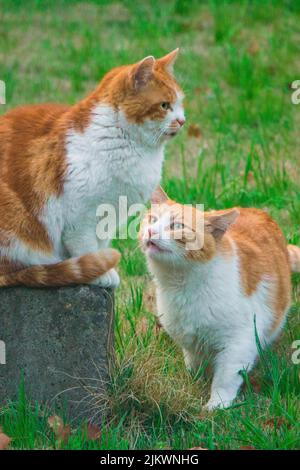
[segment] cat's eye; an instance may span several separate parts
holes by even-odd
[[[173,222],[170,224],[170,228],[173,230],[180,230],[184,229],[184,224],[177,222]]]
[[[171,106],[169,102],[163,102],[162,101],[161,106],[164,110],[168,110],[171,109]]]
[[[150,223],[152,224],[157,222],[158,218],[156,215],[149,215],[149,223]]]

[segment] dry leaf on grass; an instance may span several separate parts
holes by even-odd
[[[256,450],[255,447],[254,447],[250,445],[247,445],[243,446],[239,447],[238,451],[239,450]]]
[[[52,430],[54,434],[57,439],[65,444],[67,443],[71,434],[71,429],[70,425],[64,425],[63,421],[59,416],[55,415],[54,415],[48,418],[48,424],[49,426]]]
[[[87,432],[87,438],[90,440],[94,441],[100,439],[101,435],[101,431],[99,427],[98,426],[91,423],[88,423],[86,430]]]
[[[10,439],[6,434],[3,433],[1,427],[0,429],[0,450],[6,450],[8,447],[11,441],[11,437]]]
[[[250,383],[254,392],[256,393],[260,393],[261,391],[261,384],[255,377],[251,377],[250,375]]]
[[[261,391],[261,384],[256,377],[252,376],[249,376],[249,381],[252,389],[254,393],[259,394]],[[242,386],[242,388],[244,391],[247,387],[246,383],[244,382]]]
[[[202,133],[200,128],[198,124],[191,124],[188,128],[188,136],[191,137],[200,138],[202,135]]]
[[[258,53],[260,49],[260,47],[259,43],[255,40],[253,40],[250,44],[248,48],[248,53],[252,55],[254,55]]]
[[[290,426],[287,420],[283,417],[271,417],[270,419],[266,420],[264,424],[263,425],[264,428],[272,428],[279,429],[283,426],[285,426],[290,427]]]
[[[201,95],[202,95],[207,98],[213,96],[213,90],[211,88],[207,87],[195,87],[194,90],[194,95],[198,96]]]

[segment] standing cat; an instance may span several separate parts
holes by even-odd
[[[117,286],[119,281],[117,272],[113,269],[120,255],[114,250],[97,251],[108,246],[110,240],[98,240],[96,234],[96,211],[99,203],[111,204],[117,209],[120,195],[128,197],[128,205],[135,203],[145,203],[159,182],[162,168],[164,143],[177,134],[184,123],[183,94],[173,76],[172,71],[178,49],[156,61],[152,55],[133,65],[117,67],[105,76],[95,91],[74,106],[67,106],[51,104],[26,106],[17,108],[0,117],[0,287],[22,284],[26,286],[60,285],[95,282],[103,286]]]
[[[235,398],[242,383],[240,370],[252,368],[258,356],[255,334],[254,320],[262,346],[270,343],[277,337],[283,327],[290,304],[291,290],[291,270],[300,272],[300,248],[292,245],[287,246],[282,232],[270,216],[261,210],[241,208],[204,213],[202,218],[195,208],[188,208],[168,199],[161,189],[154,192],[152,208],[143,221],[140,232],[140,242],[146,254],[150,271],[154,277],[156,285],[158,314],[160,323],[168,333],[182,348],[187,368],[197,371],[201,361],[201,353],[211,353],[215,354],[214,371],[210,399],[206,406],[210,409],[229,406]]]

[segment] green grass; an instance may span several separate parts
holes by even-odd
[[[149,54],[160,56],[180,45],[181,51],[177,66],[177,76],[186,93],[187,125],[185,131],[168,145],[163,185],[171,197],[185,203],[204,203],[207,208],[222,208],[236,205],[266,207],[280,224],[289,242],[300,243],[299,145],[300,106],[292,105],[289,84],[300,77],[300,2],[285,0],[220,1],[172,0],[164,2],[164,9],[159,1],[53,1],[48,0],[0,1],[0,78],[7,83],[7,107],[1,107],[1,112],[18,104],[45,101],[73,103],[91,90],[106,71],[116,65],[133,62]],[[300,276],[293,276],[293,304],[287,324],[279,342],[264,353],[250,380],[247,376],[245,389],[234,407],[208,415],[201,412],[202,404],[208,396],[209,388],[203,369],[194,380],[185,370],[181,354],[167,336],[156,329],[153,313],[155,306],[153,286],[144,261],[135,241],[115,242],[123,255],[121,266],[122,284],[117,293],[116,343],[117,365],[109,397],[111,411],[107,423],[102,425],[102,438],[96,442],[88,441],[81,429],[74,430],[66,447],[72,449],[102,448],[107,449],[169,448],[184,449],[199,445],[211,449],[234,449],[250,445],[258,449],[300,449],[299,408],[299,366],[291,364],[292,342],[300,337]],[[14,448],[55,448],[57,444],[47,424],[47,411],[28,404],[21,389],[19,401],[0,410],[0,423],[6,433],[12,437]],[[199,126],[200,137],[190,137],[188,130],[190,123]]]

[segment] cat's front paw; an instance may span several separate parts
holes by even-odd
[[[204,409],[208,411],[212,411],[218,409],[224,409],[230,407],[233,401],[227,398],[223,398],[220,396],[216,396],[218,397],[211,397],[208,402],[204,405]]]
[[[119,275],[115,269],[112,269],[92,282],[93,285],[95,285],[106,288],[114,288],[118,287],[120,283],[120,279]]]
[[[210,400],[203,406],[204,410],[211,411],[213,411],[219,408],[223,408],[223,403],[219,401],[215,400]]]

